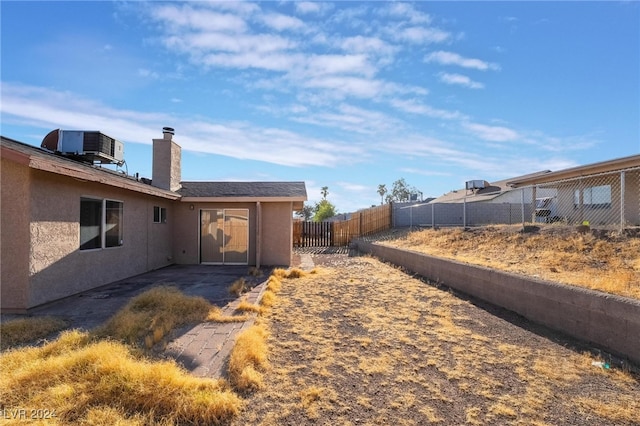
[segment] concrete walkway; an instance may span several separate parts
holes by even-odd
[[[227,361],[236,339],[240,333],[253,325],[257,314],[252,314],[251,318],[243,322],[225,323],[205,322],[184,329],[179,332],[179,336],[168,344],[165,350],[164,355],[175,360],[179,364],[194,375],[200,377],[209,377],[214,378],[227,377]],[[258,304],[266,288],[266,280],[242,296],[249,303]],[[224,307],[222,311],[224,316],[231,316],[235,314],[236,307],[242,299],[238,298]]]
[[[165,351],[165,355],[174,359],[182,366],[193,374],[199,377],[222,378],[227,378],[227,362],[232,349],[239,334],[253,325],[257,316],[255,313],[248,321],[233,323],[214,323],[210,322],[198,324],[180,332],[178,337],[169,343]],[[248,303],[259,304],[266,287],[266,280],[242,296]],[[306,270],[313,269],[314,263],[310,254],[299,254],[299,265],[294,265]],[[223,309],[223,314],[231,316],[242,299],[239,298],[226,305]]]
[[[248,303],[259,304],[266,287],[266,282],[271,271],[264,268],[262,277],[255,277],[248,275],[248,266],[173,265],[126,279],[29,310],[28,316],[54,316],[65,320],[68,325],[66,329],[78,329],[88,331],[102,324],[137,295],[154,287],[164,285],[176,287],[183,293],[190,296],[200,296],[222,309],[224,315],[229,316],[234,315],[237,306],[244,298]],[[257,315],[253,314],[248,321],[233,323],[222,323],[206,322],[182,328],[174,332],[175,339],[170,341],[161,355],[172,359],[196,376],[213,378],[226,377],[226,362],[239,333],[253,325]],[[234,281],[242,277],[253,290],[238,297],[230,295],[228,289]],[[314,268],[314,264],[310,253],[294,253],[294,266],[307,270]],[[3,314],[1,320],[4,321],[23,316],[17,315]]]

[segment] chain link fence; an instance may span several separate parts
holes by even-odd
[[[479,226],[495,224],[545,224],[588,225],[592,228],[618,230],[640,226],[640,168],[633,168],[620,171],[584,176],[513,189],[503,192],[491,200],[475,201],[472,193],[454,202],[442,203],[395,203],[393,211],[393,227],[417,226],[426,227],[449,226]]]

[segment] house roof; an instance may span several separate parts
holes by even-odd
[[[304,182],[229,182],[223,181],[211,182],[181,181],[182,188],[177,191],[183,197],[182,202],[223,202],[234,201],[232,202],[245,201],[251,202],[260,201],[289,201],[296,202],[294,208],[302,208],[302,202],[307,200],[306,186]]]
[[[432,200],[431,203],[451,203],[474,202],[479,202],[492,200],[505,193],[510,191],[515,188],[510,186],[510,182],[515,179],[519,179],[540,176],[544,176],[551,172],[548,170],[542,171],[514,178],[502,180],[491,183],[483,188],[474,192],[464,189],[460,189],[452,191]]]
[[[627,169],[632,168],[640,167],[640,154],[585,165],[552,172],[538,176],[526,176],[512,179],[508,182],[509,186],[516,188],[517,187],[532,185],[573,178]]]
[[[178,199],[179,195],[170,191],[163,190],[137,180],[133,177],[108,169],[80,162],[73,159],[52,153],[44,149],[23,143],[0,135],[2,158],[26,165],[30,168],[67,176],[85,181],[95,182],[141,193],[173,200]]]

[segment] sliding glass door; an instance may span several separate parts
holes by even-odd
[[[200,262],[212,264],[248,264],[249,227],[248,220],[248,209],[207,209],[200,211]]]

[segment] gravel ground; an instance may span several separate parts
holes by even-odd
[[[233,424],[298,425],[305,424],[358,425],[379,424],[420,425],[434,423],[445,425],[473,424],[574,425],[640,425],[640,377],[618,367],[613,360],[561,335],[530,323],[518,316],[459,296],[429,284],[369,257],[352,257],[346,254],[314,254],[313,259],[320,269],[320,273],[295,280],[285,280],[276,304],[264,318],[270,329],[270,366],[265,373],[265,388],[246,397],[247,407]],[[598,361],[612,363],[611,368],[601,368],[591,364]]]

